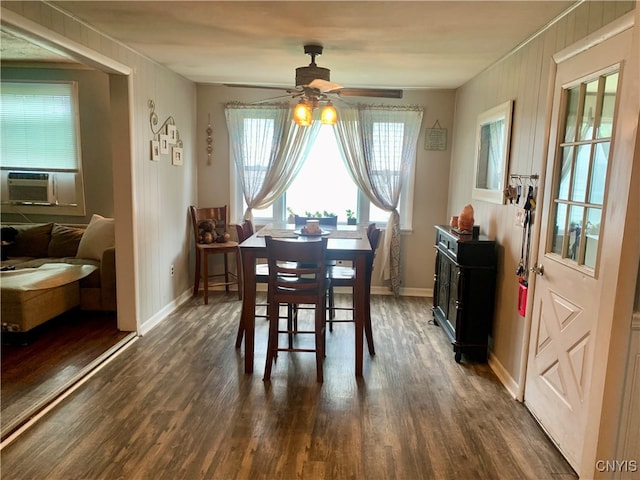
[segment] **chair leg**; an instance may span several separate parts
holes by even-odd
[[[237,335],[236,339],[235,348],[238,349],[241,347],[242,341],[244,334],[245,329],[242,320],[243,316],[241,312],[240,321],[238,327]]]
[[[209,261],[208,254],[204,252],[203,256],[204,260],[204,305],[208,304],[208,299],[209,277]]]
[[[269,302],[268,308],[269,326],[269,332],[266,359],[265,370],[263,380],[268,382],[270,379],[272,366],[278,347],[278,333],[279,311],[279,304],[276,302]]]
[[[367,293],[367,298],[365,304],[365,318],[364,327],[368,348],[370,355],[375,355],[375,351],[372,330],[371,314],[370,303],[370,290]]]
[[[229,280],[228,259],[228,255],[229,254],[225,253],[223,254],[224,260],[224,266],[225,286],[225,291],[229,293]]]
[[[194,286],[193,293],[193,297],[197,296],[199,291],[199,287],[201,271],[201,260],[200,251],[196,247],[195,269]]]
[[[242,301],[243,295],[243,286],[244,280],[242,274],[242,266],[241,255],[239,246],[235,253],[236,259],[236,268],[237,276],[236,276],[238,292],[238,299]]]
[[[315,307],[315,344],[317,379],[317,383],[323,383],[323,365],[325,354],[325,332],[326,310],[324,307],[326,301],[324,301]]]
[[[335,318],[335,303],[334,290],[333,286],[330,286],[329,289],[328,297],[329,307],[329,319],[332,320]],[[329,325],[330,327],[330,331],[333,331],[333,325],[331,321]]]
[[[293,330],[297,331],[297,320],[294,327],[294,322],[293,307],[291,304],[287,304],[287,327],[288,345],[289,349],[293,349]]]
[[[370,355],[375,355],[374,340],[373,342],[372,329],[371,318],[369,309],[367,308],[364,327],[368,348]]]

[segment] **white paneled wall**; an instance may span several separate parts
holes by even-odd
[[[197,156],[205,151],[196,146],[196,89],[193,83],[138,54],[129,48],[106,37],[49,4],[38,2],[2,2],[3,11],[20,16],[25,31],[38,30],[41,37],[82,59],[85,63],[111,73],[112,116],[116,112],[121,116],[111,119],[114,131],[121,132],[113,137],[113,166],[114,214],[116,220],[116,233],[119,325],[144,331],[162,318],[188,293],[192,281],[189,271],[191,261],[188,224],[188,206],[196,203]],[[183,167],[173,167],[167,154],[158,163],[150,160],[149,99],[153,99],[161,123],[170,115],[174,118],[184,144]],[[171,263],[175,269],[174,277],[170,275]],[[4,22],[11,15],[3,15]]]
[[[524,320],[517,313],[517,279],[515,273],[520,256],[522,229],[515,224],[516,207],[512,205],[500,205],[477,201],[471,199],[476,121],[478,114],[510,99],[514,101],[514,110],[509,174],[544,174],[548,129],[548,115],[552,94],[550,83],[553,73],[553,54],[572,44],[634,8],[634,2],[585,2],[513,53],[460,88],[457,93],[454,143],[451,163],[448,214],[456,216],[465,204],[473,203],[475,211],[475,220],[482,232],[497,240],[499,246],[499,272],[497,289],[492,360],[504,383],[516,394],[521,381],[521,353],[527,341]],[[534,252],[537,247],[535,240],[531,247]]]

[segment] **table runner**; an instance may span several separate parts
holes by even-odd
[[[257,234],[258,237],[263,237],[268,235],[274,238],[296,238],[299,236],[295,231],[288,229],[284,229],[264,227]],[[327,237],[337,239],[361,239],[363,235],[362,231],[344,230],[331,230]]]

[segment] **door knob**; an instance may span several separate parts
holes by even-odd
[[[540,276],[543,276],[544,272],[544,266],[541,264],[538,265],[531,268],[530,269],[531,272],[536,274]]]

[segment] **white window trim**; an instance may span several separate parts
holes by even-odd
[[[408,180],[400,200],[400,224],[402,233],[410,233],[413,231],[412,227],[414,190],[415,186],[415,160],[411,166]],[[236,168],[235,162],[230,158],[229,164],[230,176],[230,218],[232,223],[240,223],[244,217],[243,200],[243,195]],[[255,223],[261,224],[286,221],[287,216],[283,197],[279,197],[273,205],[274,218],[262,217],[255,217]],[[358,218],[369,218],[369,200],[359,189],[358,194]],[[377,222],[380,228],[385,229],[386,223]]]
[[[14,167],[7,167],[0,165],[0,179],[2,195],[1,207],[3,213],[17,214],[23,216],[30,215],[85,216],[86,214],[82,161],[81,134],[79,111],[79,96],[78,85],[76,81],[37,80],[7,79],[6,82],[17,83],[69,83],[72,87],[72,99],[74,122],[76,133],[77,168],[73,170],[67,170],[40,168],[36,169],[40,172],[50,173],[54,175],[60,173],[64,175],[72,174],[74,178],[75,203],[62,203],[47,205],[39,204],[13,203],[8,200],[8,173],[12,171],[30,171],[30,169],[22,169]]]

